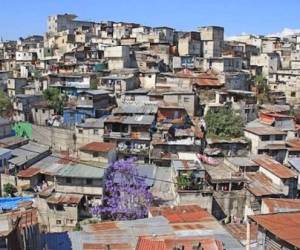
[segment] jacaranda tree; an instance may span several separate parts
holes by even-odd
[[[144,178],[138,175],[138,171],[133,159],[126,160],[120,160],[110,165],[106,171],[105,178],[105,183],[103,201],[102,205],[92,207],[92,214],[103,219],[114,220],[133,220],[147,217],[148,211],[152,201],[152,195],[147,186]]]

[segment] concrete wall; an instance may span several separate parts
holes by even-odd
[[[76,148],[76,142],[74,134],[75,136],[75,131],[71,129],[66,129],[53,127],[49,127],[34,125],[32,125],[32,139],[37,142],[45,145],[50,146],[55,150],[64,150],[62,151],[71,150],[75,150]]]
[[[65,205],[63,206],[63,210],[57,210],[55,205],[49,206],[49,205],[45,199],[37,197],[35,200],[35,204],[38,209],[39,213],[39,220],[42,227],[46,227],[49,232],[62,232],[68,230],[72,230],[75,226],[78,221],[78,207],[74,205],[70,205],[70,206]]]
[[[98,196],[102,196],[103,191],[102,184],[103,186],[102,180],[98,179],[94,179],[91,181],[93,181],[92,185],[90,185],[86,183],[86,179],[82,178],[71,178],[72,182],[70,184],[66,182],[66,178],[62,177],[57,177],[57,182],[55,186],[55,188],[57,192],[68,193],[73,193],[87,195]]]

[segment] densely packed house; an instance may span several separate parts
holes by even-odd
[[[36,35],[14,41],[0,42],[0,99],[5,107],[0,107],[0,156],[1,186],[0,211],[1,226],[0,249],[159,249],[181,250],[186,249],[251,249],[300,249],[299,232],[300,191],[300,118],[299,114],[300,92],[300,34],[283,38],[248,35],[239,36],[232,40],[224,40],[224,27],[204,26],[193,32],[178,31],[170,27],[150,27],[135,23],[82,21],[72,14],[49,16],[45,36]],[[116,161],[134,159],[138,177],[145,180],[145,188],[153,194],[153,202],[146,218],[130,221],[108,221],[91,213],[93,207],[105,204],[106,186],[108,179],[107,169]]]

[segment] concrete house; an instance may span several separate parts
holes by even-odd
[[[35,103],[40,103],[38,102],[42,101],[43,97],[42,95],[31,95],[19,94],[15,96],[13,103],[13,107],[14,113],[13,115],[14,121],[27,121],[31,122],[33,120],[32,113],[32,108]]]
[[[76,143],[77,147],[80,147],[94,141],[98,141],[99,142],[103,141],[104,127],[104,123],[105,117],[100,117],[102,118],[88,118],[82,123],[77,124],[75,127]]]
[[[83,161],[90,162],[111,163],[115,161],[116,159],[116,146],[114,143],[96,142],[91,142],[79,148],[79,158]]]
[[[66,165],[58,171],[55,175],[56,176],[55,189],[58,192],[62,193],[79,194],[84,195],[85,198],[91,201],[100,201],[103,193],[103,178],[104,172],[103,168],[89,166],[77,163],[79,164],[73,164]]]
[[[45,126],[48,125],[48,121],[51,120],[52,117],[55,113],[54,109],[52,108],[48,105],[47,101],[40,101],[42,102],[34,103],[32,106],[31,113],[32,111],[32,120],[34,124]]]
[[[59,32],[63,31],[68,30],[71,32],[73,32],[76,28],[85,26],[86,27],[90,27],[94,25],[94,23],[85,21],[75,20],[77,17],[76,15],[70,14],[64,14],[62,15],[49,16],[48,19],[48,23],[47,25],[48,29],[48,33],[49,35],[53,35]]]
[[[201,48],[200,33],[198,32],[192,32],[188,33],[184,36],[178,39],[178,52],[179,56],[193,55],[200,56],[201,54]]]
[[[3,118],[0,116],[0,139],[3,138],[7,137],[12,135],[12,122],[10,120]]]
[[[298,175],[290,169],[284,166],[270,157],[264,156],[258,156],[253,159],[253,161],[259,165],[259,169],[258,171],[264,174],[269,178],[284,191],[285,195],[290,198],[295,198],[297,194],[297,189]]]
[[[130,53],[130,49],[129,46],[114,46],[112,47],[106,47],[104,50],[104,59],[105,57],[108,61],[108,69],[111,70],[121,69],[125,68],[129,68],[131,65]]]
[[[19,94],[23,94],[24,92],[23,87],[27,84],[27,80],[24,78],[9,78],[7,81],[7,87],[8,95],[9,97],[13,97]]]
[[[266,127],[260,126],[262,127],[245,127],[244,132],[245,137],[251,141],[251,153],[255,155],[259,154],[263,154],[265,153],[273,157],[277,160],[281,162],[285,159],[286,152],[285,141],[287,133],[276,128],[270,126]]]
[[[277,53],[262,53],[262,54],[255,56],[251,56],[250,66],[261,66],[262,68],[262,74],[267,78],[268,78],[270,73],[273,73],[277,71],[280,67],[280,59]]]
[[[205,26],[207,27],[203,27],[199,28],[202,43],[203,57],[206,58],[210,58],[221,57],[224,40],[224,29],[223,27],[211,26]]]
[[[109,91],[114,94],[118,97],[120,97],[122,93],[129,90],[133,90],[139,87],[139,82],[137,78],[136,78],[134,74],[112,74],[110,75],[101,77],[100,82],[100,89],[103,89]]]
[[[8,167],[8,160],[12,157],[11,150],[9,149],[4,148],[0,148],[0,172],[3,173],[5,169],[9,168]]]
[[[275,246],[279,249],[295,249],[300,248],[300,244],[298,238],[300,234],[298,230],[299,226],[300,212],[283,212],[281,213],[275,213],[249,216],[250,221],[255,223],[258,227],[256,245],[258,249],[269,249]],[[277,227],[279,223],[282,227]]]
[[[77,96],[76,105],[70,108],[65,108],[63,116],[64,118],[64,124],[71,125],[82,123],[87,118],[99,118],[105,115],[109,114],[109,113],[113,107],[112,103],[111,98],[108,91],[100,90],[86,90],[84,91],[80,91]]]
[[[44,192],[40,192],[35,200],[35,203],[39,211],[39,216],[40,224],[44,226],[50,232],[61,232],[74,230],[74,229],[80,218],[80,212],[82,209],[84,201],[83,200],[83,195],[77,194],[59,193],[55,192],[51,193]]]

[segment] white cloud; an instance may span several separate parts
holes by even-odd
[[[266,36],[273,37],[284,37],[292,35],[299,33],[300,33],[300,29],[293,29],[289,28],[285,28],[280,32],[269,34]]]

